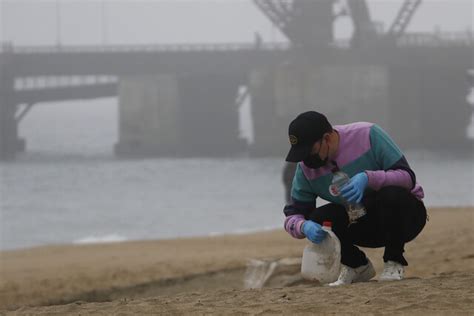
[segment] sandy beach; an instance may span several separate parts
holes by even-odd
[[[180,314],[184,315],[215,314],[253,315],[335,313],[352,314],[471,314],[474,308],[474,207],[460,208],[429,208],[430,219],[420,237],[406,246],[406,257],[410,264],[406,270],[406,279],[399,282],[371,282],[334,288],[329,288],[302,281],[298,276],[298,260],[307,241],[292,239],[283,229],[252,234],[154,241],[145,241],[108,244],[53,246],[0,252],[0,314],[24,315],[29,314],[75,314]],[[261,263],[275,263],[276,268],[260,289],[244,289],[245,281],[252,258]],[[379,274],[382,268],[382,249],[365,249]]]

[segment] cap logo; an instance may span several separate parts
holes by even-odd
[[[298,143],[298,139],[297,137],[293,135],[289,135],[289,140],[291,145],[296,145]]]

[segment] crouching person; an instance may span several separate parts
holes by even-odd
[[[341,244],[341,272],[338,280],[330,285],[340,285],[368,281],[375,276],[375,271],[369,259],[357,246],[368,247],[384,247],[384,269],[378,280],[402,280],[404,275],[404,267],[408,265],[404,255],[404,245],[415,238],[422,230],[426,222],[427,214],[422,199],[424,195],[422,187],[417,183],[415,175],[401,151],[384,130],[374,123],[358,122],[345,125],[331,126],[324,114],[311,111],[300,114],[289,124],[289,137],[291,148],[286,158],[287,162],[297,162],[297,168],[292,182],[291,201],[284,209],[286,217],[284,227],[291,236],[299,239],[306,238],[315,243],[320,243],[325,237],[326,233],[320,225],[325,221],[331,221],[333,230]],[[352,203],[360,202],[365,208],[365,215],[358,218],[349,217],[343,200]],[[337,193],[332,185],[333,174],[341,170],[351,178]],[[328,204],[318,207],[315,203],[317,197],[327,200]]]

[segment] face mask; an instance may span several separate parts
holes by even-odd
[[[321,151],[322,146],[321,146],[318,152],[309,156],[309,157],[303,160],[304,164],[308,167],[312,169],[317,169],[327,164],[328,158],[327,156],[325,159],[321,159],[319,155],[320,149]]]
[[[328,161],[327,156],[324,160],[320,158],[321,157],[317,154],[313,154],[315,155],[312,155],[303,161],[306,166],[312,169],[317,169],[325,165],[326,165],[327,161]]]

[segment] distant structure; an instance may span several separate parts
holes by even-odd
[[[422,0],[404,0],[397,16],[385,33],[372,21],[366,0],[254,0],[255,4],[289,40],[289,45],[265,43],[258,34],[254,43],[242,44],[135,46],[26,48],[4,45],[0,54],[0,160],[14,159],[16,153],[25,149],[26,142],[18,138],[18,124],[35,103],[51,101],[119,96],[119,139],[114,151],[120,156],[211,156],[230,155],[249,150],[253,156],[284,155],[287,149],[286,134],[288,122],[299,112],[315,109],[327,114],[332,123],[341,124],[357,120],[374,121],[387,129],[402,146],[440,149],[473,146],[465,136],[472,110],[465,98],[472,83],[468,79],[468,71],[473,68],[473,38],[471,34],[406,34],[406,29]],[[255,143],[249,148],[238,136],[238,107],[247,98],[251,99]],[[347,43],[335,42],[333,28],[335,20],[342,15],[349,16],[353,23],[353,38]],[[342,10],[334,12],[336,2]]]

